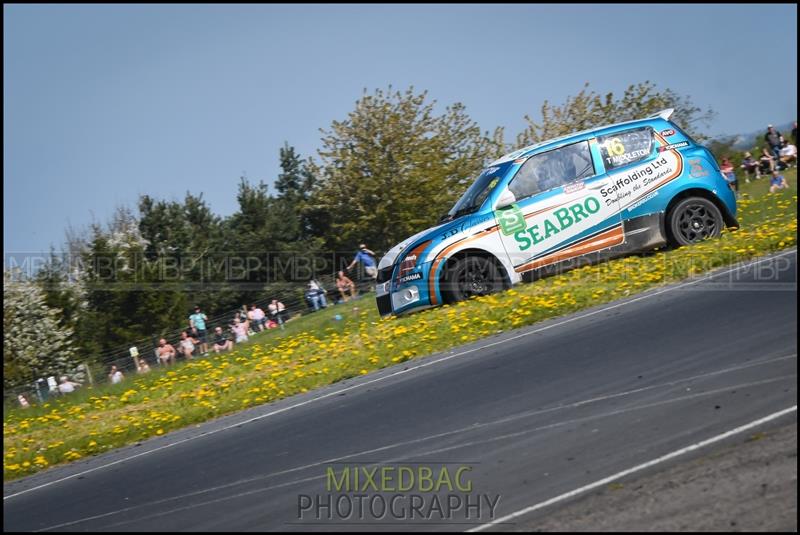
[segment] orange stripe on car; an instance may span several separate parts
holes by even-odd
[[[436,277],[436,272],[441,262],[446,259],[447,255],[456,248],[472,241],[479,239],[497,231],[499,229],[499,225],[495,225],[470,237],[461,239],[440,251],[434,258],[429,275],[429,292],[431,303],[431,305],[437,305],[438,301],[436,294],[434,285]]]
[[[562,250],[524,264],[514,268],[518,273],[542,267],[551,264],[620,244],[624,242],[624,232],[621,224],[618,226]]]

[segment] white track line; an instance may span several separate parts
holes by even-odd
[[[797,405],[790,407],[708,439],[677,450],[647,462],[638,465],[592,483],[520,510],[493,521],[468,530],[466,532],[476,532],[485,530],[497,524],[502,524],[519,517],[605,485],[616,480],[656,465],[743,432],[793,412],[797,412]]]
[[[297,408],[355,389],[360,388],[458,357],[525,337],[556,327],[666,293],[678,289],[697,284],[703,281],[728,274],[762,262],[771,261],[798,252],[794,249],[774,256],[765,257],[731,267],[723,271],[710,273],[700,278],[675,285],[624,301],[615,303],[578,316],[573,316],[552,324],[532,330],[498,341],[449,355],[413,366],[396,372],[347,387],[279,409],[199,435],[186,438],[108,463],[14,493],[3,497],[3,501],[37,490],[150,454],[194,440],[205,437]]]
[[[464,442],[446,447],[419,452],[411,456],[416,459],[451,451],[513,439],[550,429],[617,416],[633,412],[713,395],[733,389],[738,390],[754,386],[758,386],[796,378],[796,374],[740,384],[730,385],[713,390],[678,397],[647,404],[615,410],[586,417],[575,418],[503,435],[499,435],[486,439]],[[203,502],[198,502],[154,514],[103,526],[106,530],[120,526],[212,504],[231,500],[319,479],[325,479],[327,475],[317,475],[274,485],[241,492]],[[172,501],[181,500],[251,482],[273,476],[278,474],[271,474],[264,476],[170,498],[154,502],[146,503],[58,524],[37,530],[38,532],[50,531],[157,505]],[[385,461],[376,461],[372,464],[389,464],[407,460],[409,455],[405,454]],[[300,467],[300,469],[331,463],[333,461],[326,461]],[[405,443],[401,443],[380,448],[372,451],[393,449]],[[284,474],[298,470],[292,469],[279,473]],[[351,454],[340,459],[356,456],[361,454]],[[472,428],[464,428],[457,432],[468,431]],[[427,440],[427,438],[413,441],[417,442]],[[441,435],[454,434],[450,432]]]

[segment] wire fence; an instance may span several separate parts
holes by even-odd
[[[149,367],[159,367],[168,366],[157,356],[158,340],[164,339],[176,349],[175,362],[183,358],[182,352],[178,349],[181,333],[185,332],[190,333],[189,314],[187,314],[185,325],[167,332],[132,341],[100,356],[88,359],[66,376],[83,384],[93,386],[111,382],[109,372],[113,365],[125,375],[137,374],[137,360],[146,362]],[[272,317],[267,310],[273,299],[278,299],[285,307],[280,324],[266,330],[282,331],[284,322],[290,322],[304,315],[318,311],[306,297],[299,297],[300,291],[294,291],[289,297],[274,295],[250,301],[243,306],[255,305],[265,311],[264,322],[269,322]],[[29,403],[37,401],[43,402],[53,396],[60,395],[57,389],[58,377],[41,377],[36,382],[4,390],[4,404],[19,404],[18,396],[22,394]],[[208,318],[206,322],[206,338],[209,346],[213,345],[213,335],[216,327],[221,327],[227,338],[235,338],[229,329],[237,313],[249,311],[243,307],[239,307]],[[320,302],[320,309],[338,305],[341,301],[340,293],[335,283],[335,275],[323,275],[314,278],[324,292],[324,307]],[[357,293],[361,296],[372,291],[374,284],[374,280],[360,273],[354,282]],[[199,345],[195,343],[195,351],[192,358],[203,358]],[[138,354],[135,359],[130,350],[135,347]],[[294,290],[300,290],[299,284]]]

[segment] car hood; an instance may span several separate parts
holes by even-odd
[[[459,232],[468,226],[471,219],[471,215],[466,215],[451,221],[447,222],[424,230],[404,240],[393,247],[383,256],[378,265],[378,269],[381,270],[394,264],[404,251],[414,247],[418,244],[431,239],[433,245],[451,236],[454,231]]]

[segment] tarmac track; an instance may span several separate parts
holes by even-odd
[[[797,383],[797,312],[796,249],[753,262],[522,329],[220,419],[4,485],[4,530],[318,530],[432,529],[447,530],[532,528],[531,518],[556,514],[577,500],[635,474],[658,478],[661,471],[732,445],[747,435],[796,423]],[[407,492],[365,492],[368,502],[378,507],[361,515],[335,507],[338,498],[357,506],[357,493],[328,492],[326,471],[349,468],[361,474],[375,467],[391,467],[430,468],[436,473],[444,467],[451,476],[462,466],[462,482],[472,483],[470,493],[445,490],[436,495],[442,504],[452,496],[482,504],[466,512],[465,507],[433,513],[434,495],[416,487]],[[379,516],[378,494],[387,503],[396,495],[395,510]],[[413,511],[411,494],[421,496],[422,506]],[[327,495],[335,501],[329,512],[323,506]]]

